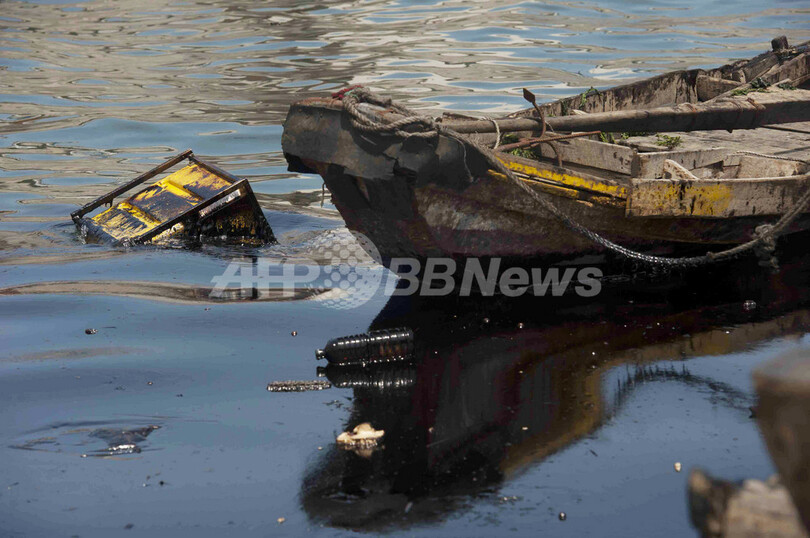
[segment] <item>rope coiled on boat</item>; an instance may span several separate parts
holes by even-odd
[[[545,210],[553,215],[572,231],[607,249],[628,259],[649,265],[668,268],[687,268],[703,266],[737,258],[749,252],[755,253],[760,259],[760,264],[775,270],[778,266],[774,253],[778,236],[797,218],[810,203],[810,186],[789,212],[786,212],[775,224],[764,224],[756,227],[751,240],[731,248],[698,256],[680,257],[667,257],[642,253],[620,245],[581,224],[565,213],[550,201],[542,197],[526,183],[522,181],[498,159],[493,150],[427,116],[423,116],[403,106],[375,94],[366,88],[359,86],[335,94],[334,98],[340,98],[353,126],[360,131],[403,138],[416,137],[429,139],[443,135],[460,143],[464,150],[463,161],[469,177],[473,179],[466,162],[466,148],[470,148],[480,154],[495,171],[505,176],[525,192]],[[385,121],[384,116],[366,113],[358,106],[362,103],[372,104],[394,112],[404,117],[394,121]]]

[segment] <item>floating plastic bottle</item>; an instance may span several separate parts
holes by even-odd
[[[392,329],[372,331],[368,333],[343,337],[330,340],[324,348],[316,351],[316,359],[326,359],[330,364],[363,366],[370,364],[398,361],[410,359],[413,352],[414,342],[413,332],[407,328]]]
[[[326,378],[335,388],[347,388],[386,392],[387,393],[401,389],[408,389],[416,383],[417,372],[414,366],[405,361],[399,361],[386,365],[378,365],[374,368],[347,368],[337,364],[330,364],[325,367],[318,367],[318,376]]]

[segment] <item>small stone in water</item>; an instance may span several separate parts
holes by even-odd
[[[757,308],[757,304],[755,301],[751,300],[746,300],[743,305],[744,312],[745,311],[751,311]]]
[[[674,468],[676,472],[681,472],[682,468],[682,464],[679,462],[675,462],[674,464]]]
[[[565,513],[566,512],[560,512],[559,515],[559,520],[561,521],[565,521],[567,517]]]
[[[84,332],[88,335],[96,334],[97,332],[97,330],[93,328],[87,328]]]
[[[293,330],[291,333],[291,334],[293,337],[297,336],[298,332],[297,334],[297,331]]]

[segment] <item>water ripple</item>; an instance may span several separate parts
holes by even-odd
[[[445,108],[486,113],[508,112],[523,107],[520,88],[529,87],[544,101],[677,68],[718,64],[763,51],[771,37],[784,33],[794,42],[809,37],[810,9],[796,2],[770,8],[752,0],[729,4],[707,4],[689,0],[636,3],[619,0],[599,2],[548,1],[544,2],[349,0],[312,3],[284,0],[264,8],[247,1],[152,2],[147,10],[141,1],[59,3],[4,1],[0,40],[0,192],[39,193],[66,203],[81,203],[187,146],[255,182],[289,178],[279,148],[280,125],[290,103],[303,95],[320,94],[351,84],[366,84],[419,108]],[[17,202],[32,195],[17,194]]]

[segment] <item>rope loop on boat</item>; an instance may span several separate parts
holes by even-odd
[[[462,149],[462,160],[469,177],[473,180],[467,164],[467,147],[481,155],[494,171],[506,177],[526,193],[545,210],[560,220],[566,227],[608,250],[628,259],[648,265],[669,268],[693,268],[731,260],[751,252],[759,256],[761,264],[778,270],[777,260],[773,255],[778,237],[810,204],[810,186],[792,208],[775,223],[761,225],[756,228],[751,240],[728,249],[689,257],[669,257],[646,254],[620,245],[579,223],[520,179],[498,158],[493,150],[475,141],[471,138],[446,127],[431,117],[420,115],[409,109],[377,95],[360,85],[334,95],[335,99],[342,99],[344,109],[349,115],[352,125],[360,131],[403,138],[416,137],[429,139],[442,135],[460,142]],[[384,114],[373,114],[365,112],[358,106],[362,103],[372,104],[396,113],[404,118],[394,121],[386,121]],[[423,129],[418,131],[407,131],[403,129],[416,127]]]
[[[343,107],[349,112],[352,125],[360,131],[381,134],[388,134],[404,138],[412,137],[427,138],[435,138],[440,134],[435,121],[431,117],[417,115],[404,107],[394,103],[389,99],[382,99],[363,87],[359,87],[342,94]],[[405,117],[399,120],[388,122],[382,122],[360,108],[361,103],[372,104],[395,112]],[[421,131],[404,131],[408,127],[422,127]]]

